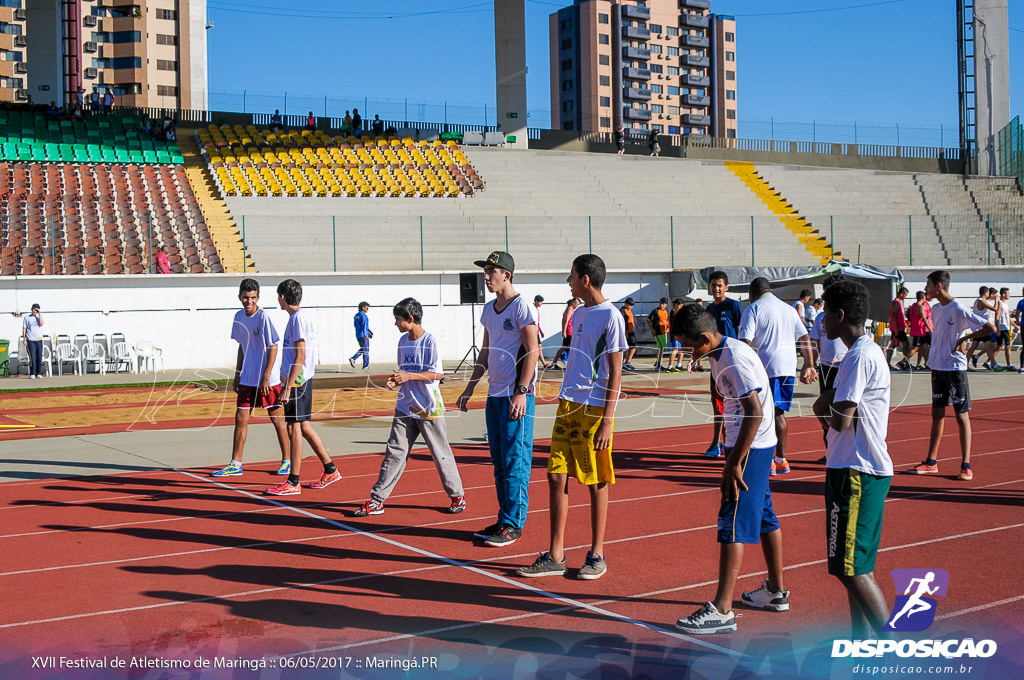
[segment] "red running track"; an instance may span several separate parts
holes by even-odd
[[[728,651],[755,657],[792,648],[798,657],[849,636],[846,596],[824,565],[823,466],[810,462],[822,455],[820,430],[811,418],[790,420],[791,473],[772,482],[774,502],[782,527],[792,610],[783,614],[741,609],[740,633],[693,639],[674,633],[673,622],[712,597],[717,573],[715,531],[720,463],[701,456],[710,434],[708,425],[623,433],[616,435],[617,484],[612,488],[606,551],[610,572],[600,581],[516,578],[514,568],[531,562],[547,543],[547,487],[544,474],[547,440],[538,440],[532,481],[532,506],[523,540],[505,549],[487,548],[471,540],[472,532],[492,522],[497,509],[486,447],[456,447],[469,507],[461,516],[442,513],[448,503],[426,449],[417,449],[383,516],[350,518],[376,478],[380,455],[339,456],[344,479],[327,489],[278,500],[258,494],[279,480],[267,465],[247,467],[245,477],[214,481],[205,470],[173,470],[127,475],[41,480],[0,484],[0,641],[0,677],[66,677],[50,671],[26,669],[32,656],[266,659],[280,664],[279,656],[332,665],[344,659],[435,657],[450,677],[507,676],[510,668],[566,664],[584,671],[598,661],[658,677],[683,663],[734,664]],[[986,637],[994,630],[1019,641],[1024,619],[1024,590],[1019,565],[1024,562],[1023,398],[974,402],[974,481],[957,482],[959,455],[955,423],[947,424],[938,476],[896,475],[890,490],[876,577],[891,605],[894,595],[890,569],[938,567],[950,572],[950,589],[927,636]],[[893,410],[888,441],[897,471],[922,460],[928,442],[929,408],[910,407]],[[570,568],[580,566],[589,544],[587,493],[573,483],[567,540]],[[765,574],[760,550],[749,547],[737,592],[755,589]],[[318,467],[314,458],[303,466],[310,480]]]

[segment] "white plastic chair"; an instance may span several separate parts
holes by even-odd
[[[63,367],[65,363],[71,363],[74,368],[74,374],[79,375],[81,367],[81,355],[76,346],[69,342],[56,345],[55,350],[55,360],[59,376],[63,376]]]
[[[88,342],[81,347],[81,370],[82,374],[88,374],[89,363],[94,361],[100,374],[105,374],[106,368],[106,354],[101,344],[97,342]]]
[[[126,372],[131,373],[135,365],[135,358],[131,347],[125,342],[118,342],[113,345],[108,363],[113,366],[115,373],[119,373],[120,366],[123,364],[126,368]]]
[[[156,371],[156,365],[159,360],[161,371],[164,367],[162,353],[162,349],[158,348],[150,341],[144,340],[136,344],[135,349],[138,371],[142,372],[144,366],[147,373],[151,370]]]
[[[47,377],[52,377],[52,372],[53,354],[48,346],[44,345],[42,348],[41,361],[41,368],[45,370]]]

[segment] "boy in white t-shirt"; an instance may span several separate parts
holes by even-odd
[[[258,408],[266,409],[276,432],[282,455],[282,460],[277,474],[289,474],[290,467],[287,430],[279,402],[280,389],[278,345],[280,338],[267,312],[258,306],[260,284],[255,279],[247,278],[240,282],[239,294],[242,310],[236,313],[232,325],[231,338],[239,343],[232,388],[237,394],[235,422],[231,462],[227,466],[211,473],[213,477],[242,476],[242,457],[252,410]]]
[[[889,364],[882,350],[864,330],[869,307],[867,289],[858,282],[844,280],[827,287],[823,294],[825,305],[824,327],[827,339],[841,340],[848,349],[839,367],[834,389],[825,390],[814,404],[814,411],[827,431],[827,462],[825,492],[828,572],[840,580],[849,595],[853,638],[866,638],[884,628],[889,614],[885,599],[873,576],[881,532],[884,507],[893,472],[892,462],[886,446],[891,380]]]
[[[715,597],[691,615],[677,620],[676,627],[692,635],[736,632],[736,617],[732,609],[733,595],[743,558],[744,544],[761,544],[769,576],[757,590],[743,593],[741,599],[746,606],[779,612],[789,610],[788,594],[783,582],[782,533],[772,506],[769,476],[777,441],[773,409],[774,405],[767,371],[757,353],[741,340],[721,336],[714,317],[698,306],[687,306],[674,317],[671,333],[692,353],[694,362],[708,356],[717,391],[723,399],[725,415],[726,459],[721,482],[722,499],[718,515],[719,579]],[[794,312],[783,303],[786,313],[796,319]]]
[[[584,254],[574,260],[567,281],[574,296],[582,300],[584,306],[574,312],[572,342],[559,397],[559,404],[554,425],[547,468],[549,485],[551,538],[549,551],[542,554],[531,566],[520,568],[517,573],[524,577],[563,575],[568,571],[563,549],[566,522],[569,508],[569,474],[587,487],[590,495],[592,542],[591,547],[577,576],[584,580],[598,579],[607,572],[604,554],[604,539],[608,507],[609,485],[615,482],[612,455],[614,412],[618,398],[622,372],[622,354],[627,349],[624,320],[620,312],[601,293],[606,276],[605,264],[598,255]]]
[[[356,517],[383,514],[385,503],[405,470],[410,452],[418,437],[422,436],[433,459],[450,502],[447,513],[462,513],[466,507],[463,486],[449,442],[444,415],[445,409],[440,390],[440,381],[444,376],[440,353],[436,338],[421,326],[423,310],[421,304],[413,298],[405,298],[393,307],[395,325],[403,334],[398,343],[398,366],[386,383],[388,389],[400,388],[390,435],[378,478],[371,490],[371,498],[352,514]]]
[[[486,304],[480,319],[484,329],[484,341],[470,380],[457,402],[459,410],[465,411],[480,379],[488,372],[488,395],[485,410],[489,445],[499,509],[497,522],[475,533],[486,545],[494,547],[509,546],[521,538],[528,511],[529,499],[529,482],[532,460],[535,396],[536,367],[540,354],[535,320],[529,305],[516,291],[512,283],[515,266],[514,258],[505,251],[494,251],[484,260],[477,260],[473,264],[483,268],[485,287],[497,297]]]
[[[312,425],[313,378],[317,359],[317,348],[313,325],[308,313],[301,308],[302,292],[301,284],[293,279],[287,279],[279,284],[277,289],[279,306],[290,314],[284,334],[281,367],[282,388],[278,401],[284,407],[284,417],[289,434],[291,467],[288,479],[280,485],[266,489],[266,495],[298,495],[300,491],[300,471],[303,455],[303,438],[309,443],[313,451],[325,467],[320,479],[309,484],[309,488],[317,489],[324,488],[341,479],[341,475],[328,453],[324,444]]]
[[[926,299],[939,301],[932,308],[933,333],[929,361],[932,389],[932,422],[927,460],[909,469],[910,474],[934,474],[938,472],[937,456],[943,433],[946,408],[951,404],[959,427],[962,458],[961,470],[958,476],[959,480],[968,481],[974,479],[970,461],[971,429],[969,414],[971,407],[970,393],[967,375],[969,360],[964,352],[967,342],[988,337],[996,331],[995,325],[984,317],[971,311],[949,294],[950,277],[948,271],[938,270],[928,275],[925,287]]]

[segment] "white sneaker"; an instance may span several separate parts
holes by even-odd
[[[737,630],[735,613],[731,610],[723,614],[718,611],[712,602],[706,602],[701,608],[688,617],[680,618],[676,623],[676,627],[685,632],[697,635],[734,632]]]
[[[741,597],[741,601],[748,606],[760,609],[764,609],[778,612],[787,611],[789,607],[788,597],[789,591],[785,590],[777,592],[773,592],[769,590],[769,582],[766,578],[763,582],[761,587],[754,591],[744,592]]]
[[[35,379],[38,377],[35,375],[30,375],[30,379]]]

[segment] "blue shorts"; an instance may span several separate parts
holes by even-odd
[[[740,491],[738,499],[729,500],[723,497],[718,518],[718,543],[759,543],[761,535],[777,530],[780,526],[773,509],[769,484],[770,469],[776,447],[769,448],[751,449],[745,459],[740,462],[744,481],[748,488],[746,491]],[[727,448],[726,456],[730,455]]]
[[[672,349],[682,349],[682,345],[681,342],[675,340],[671,340],[669,343],[669,348]]]
[[[790,412],[792,402],[795,380],[792,375],[787,377],[777,377],[769,378],[769,383],[772,393],[775,407],[785,412]]]

